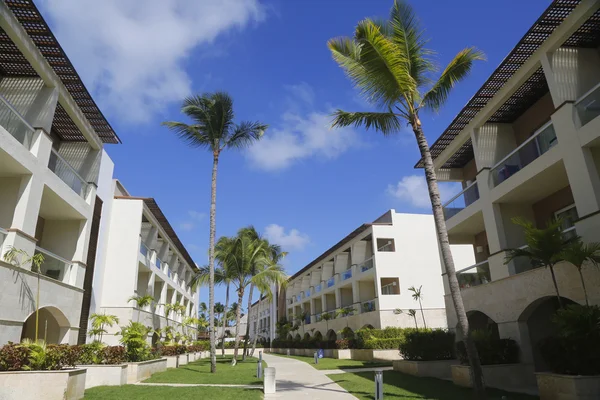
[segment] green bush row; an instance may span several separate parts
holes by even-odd
[[[420,330],[412,329],[409,331],[407,330],[404,335],[404,340],[400,342],[399,349],[400,353],[405,360],[418,361],[446,360],[455,358],[455,337],[454,333],[445,330],[437,329],[422,329]]]

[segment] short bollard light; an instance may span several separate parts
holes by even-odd
[[[318,352],[315,352],[314,355],[314,363],[317,364],[318,364],[319,357],[318,356]]]
[[[290,349],[287,349],[287,356],[290,356]]]
[[[379,371],[375,371],[375,400],[382,400],[383,398],[383,373],[380,369]]]
[[[259,360],[257,364],[257,378],[262,378],[262,360]]]

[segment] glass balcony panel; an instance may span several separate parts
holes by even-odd
[[[582,125],[582,127],[600,115],[600,83],[594,87],[594,88],[584,95],[581,99],[576,102],[575,107]]]
[[[162,260],[161,260],[157,257],[156,256],[155,264],[158,269],[161,269],[162,265]],[[169,273],[169,278],[170,276],[170,275]],[[169,271],[170,272],[170,268]]]
[[[6,129],[10,134],[22,144],[25,148],[30,149],[32,142],[34,130],[18,112],[4,97],[0,96],[0,125]]]
[[[146,245],[142,242],[141,244],[140,242],[140,252],[144,257],[148,257],[149,251],[149,250]]]
[[[341,276],[341,280],[343,281],[351,278],[352,276],[352,269],[345,270],[347,271],[342,272]]]
[[[491,282],[491,277],[489,265],[488,261],[484,261],[486,262],[479,263],[467,268],[457,272],[457,276],[460,288],[463,289],[477,286]]]
[[[453,198],[445,204],[443,205],[443,209],[445,220],[449,219],[479,199],[479,192],[477,182],[474,182]]]
[[[81,197],[85,199],[88,191],[88,185],[86,182],[68,162],[61,157],[55,149],[52,149],[49,161],[48,168],[52,171],[75,192]]]
[[[373,260],[371,257],[370,259],[363,261],[360,265],[359,263],[357,269],[359,269],[361,273],[370,270],[372,267],[373,269]]]
[[[311,296],[311,292],[310,289],[306,290],[304,293],[304,297],[307,298]]]
[[[39,254],[41,253],[44,257],[44,261],[40,268],[40,273],[43,275],[61,282],[68,282],[69,278],[69,271],[72,263],[44,249],[37,247],[34,254]]]
[[[496,186],[503,182],[538,158],[552,148],[557,143],[557,139],[554,128],[552,124],[547,124],[538,131],[500,162],[492,168],[491,173],[494,186]]]
[[[317,293],[321,292],[322,288],[321,284],[319,284],[314,287],[314,292]]]
[[[363,302],[361,307],[362,309],[362,313],[371,312],[376,310],[375,300],[374,299],[366,302]]]
[[[333,287],[335,283],[335,281],[334,277],[329,278],[326,282],[327,286],[327,288]]]

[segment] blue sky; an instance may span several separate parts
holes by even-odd
[[[371,16],[387,16],[392,0],[143,0],[39,0],[41,10],[92,94],[124,143],[106,147],[116,165],[115,174],[133,195],[154,197],[199,265],[207,262],[211,153],[188,148],[159,123],[166,120],[180,120],[180,99],[189,94],[222,89],[234,97],[237,120],[259,120],[271,125],[263,142],[246,152],[230,152],[221,156],[217,198],[217,235],[233,235],[238,228],[251,224],[290,252],[285,264],[289,274],[294,273],[361,224],[371,221],[392,207],[401,212],[430,213],[421,170],[413,169],[419,153],[409,130],[388,139],[360,129],[329,130],[328,125],[332,109],[363,110],[367,107],[331,57],[325,42],[334,36],[351,35],[358,20]],[[551,0],[505,0],[498,2],[475,0],[412,0],[442,67],[465,46],[476,46],[487,54],[488,61],[477,63],[470,78],[456,88],[443,110],[437,115],[421,115],[426,134],[431,144],[545,9]],[[442,190],[448,198],[456,188],[448,186]],[[224,289],[217,289],[217,301],[224,301]],[[208,290],[202,290],[201,301],[208,301]]]

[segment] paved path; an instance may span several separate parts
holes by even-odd
[[[326,376],[323,371],[316,370],[311,366],[304,362],[289,358],[281,357],[269,354],[264,354],[263,359],[267,362],[268,366],[276,368],[276,389],[277,393],[272,395],[265,395],[265,399],[308,400],[348,400],[356,398]]]
[[[172,383],[146,383],[140,382],[135,385],[146,386],[158,386],[181,387],[230,387],[250,389],[263,389],[263,385],[254,385],[232,384],[194,384]]]
[[[393,367],[372,367],[368,368],[353,368],[343,369],[325,370],[321,370],[320,372],[326,375],[336,374],[353,373],[363,372],[382,371],[388,371],[393,370]]]

